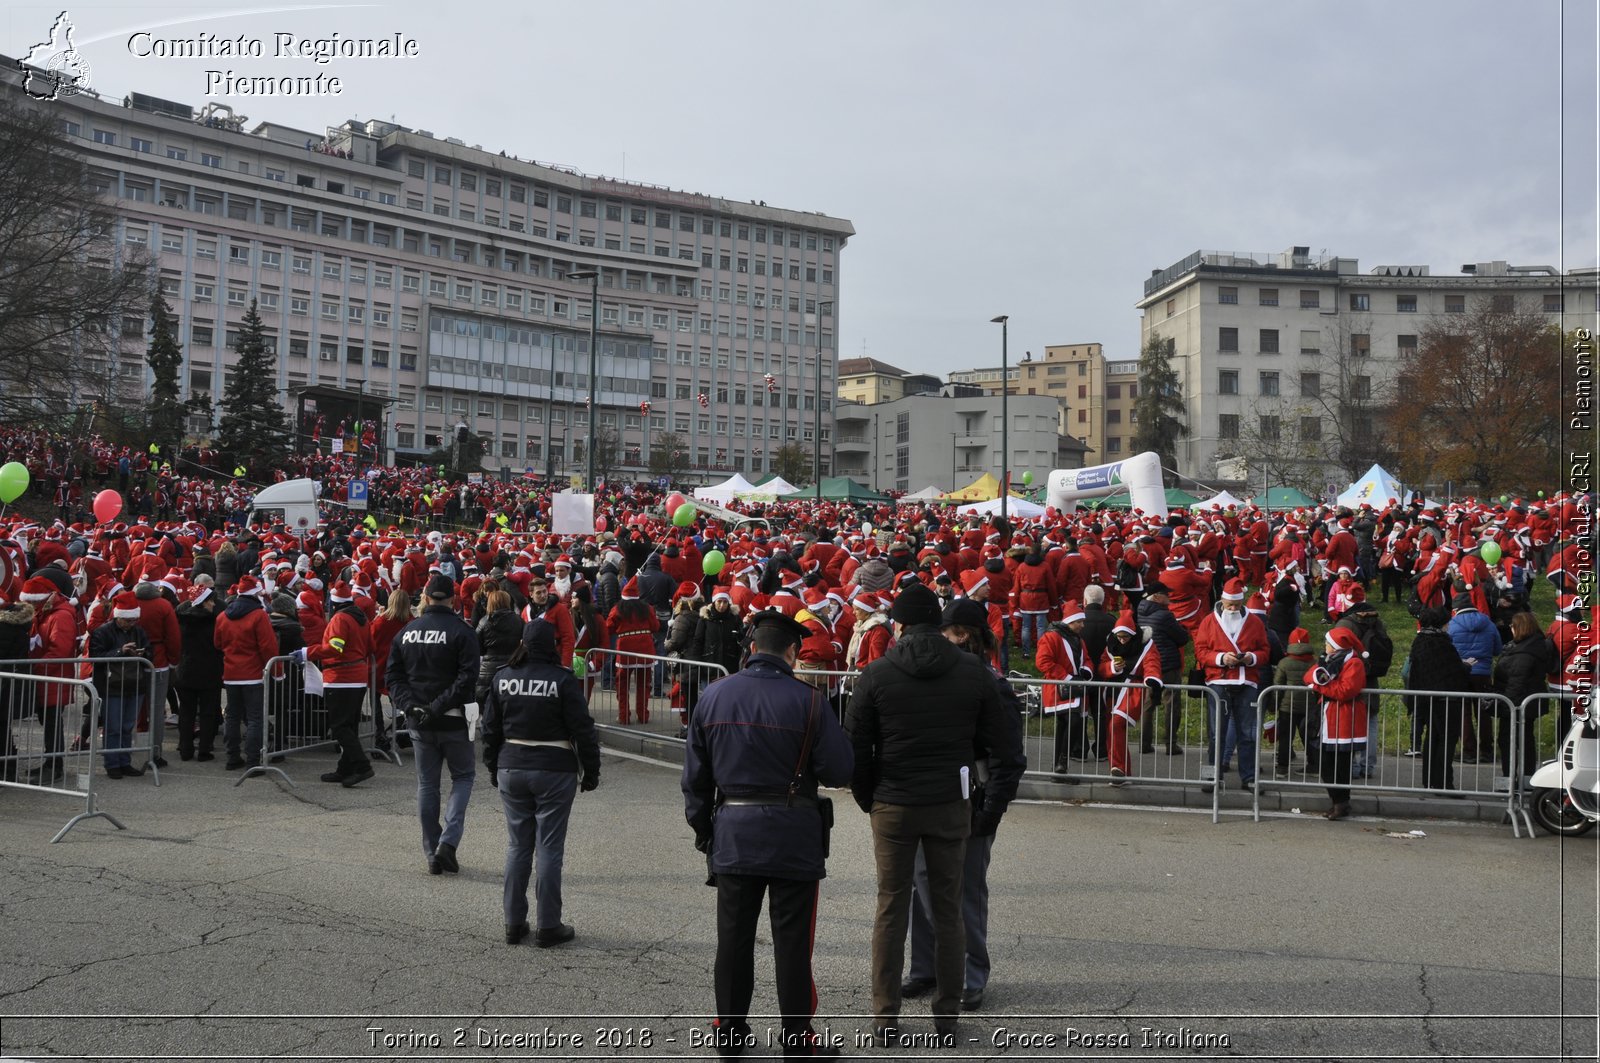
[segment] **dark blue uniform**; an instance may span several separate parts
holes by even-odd
[[[745,670],[706,686],[691,722],[682,779],[687,818],[702,849],[709,847],[709,866],[718,888],[718,946],[714,979],[718,1014],[719,1052],[733,1054],[726,1038],[748,1034],[748,1012],[754,986],[754,943],[763,895],[769,895],[779,1005],[786,1040],[807,1055],[816,998],[810,969],[819,880],[825,876],[824,823],[816,801],[817,785],[842,786],[850,781],[855,763],[852,748],[829,705],[814,688],[794,678],[783,658],[758,653],[751,656]],[[805,764],[799,764],[809,724],[812,745]],[[793,800],[788,794],[800,766]]]

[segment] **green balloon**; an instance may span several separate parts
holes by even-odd
[[[691,503],[685,502],[677,508],[672,517],[672,523],[679,527],[686,527],[692,524],[695,518],[696,512],[695,506]]]
[[[1537,497],[1543,499],[1545,496],[1545,491],[1541,490],[1537,492]]]
[[[1483,542],[1480,548],[1480,556],[1485,563],[1491,566],[1498,564],[1502,557],[1502,551],[1500,546],[1492,540]]]
[[[27,467],[18,462],[12,461],[0,466],[0,502],[7,504],[14,502],[26,492],[30,482],[30,475]]]
[[[1023,472],[1021,479],[1024,486],[1029,486],[1033,483],[1034,477],[1033,472],[1031,470]]]
[[[1503,505],[1509,501],[1509,496],[1505,495],[1501,495],[1499,500]]]
[[[704,555],[702,565],[703,574],[711,576],[716,576],[722,571],[726,563],[726,556],[722,551],[713,550]]]

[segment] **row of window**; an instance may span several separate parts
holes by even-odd
[[[1322,374],[1313,372],[1299,373],[1299,394],[1305,398],[1320,398],[1322,394]],[[1259,395],[1276,397],[1281,394],[1280,373],[1276,371],[1261,371],[1258,375]],[[1221,369],[1218,378],[1218,392],[1223,395],[1240,395],[1240,374],[1238,370]],[[1363,374],[1350,377],[1350,399],[1362,400],[1371,398],[1371,378]]]
[[[1260,442],[1278,442],[1284,439],[1284,418],[1278,415],[1260,415],[1257,419],[1256,431]],[[1323,441],[1323,420],[1318,416],[1301,416],[1299,420],[1297,437],[1300,442],[1314,443]],[[1241,417],[1237,414],[1220,414],[1218,435],[1221,440],[1237,440],[1241,438]],[[1354,429],[1359,435],[1363,423],[1354,423]]]
[[[1281,354],[1280,329],[1259,329],[1257,351],[1262,354]],[[1299,353],[1303,355],[1320,355],[1322,351],[1321,330],[1299,330]],[[1240,353],[1239,328],[1222,326],[1218,330],[1218,352],[1223,353]],[[1348,333],[1348,351],[1351,356],[1364,357],[1371,355],[1371,333]],[[1401,334],[1396,336],[1396,355],[1402,357],[1414,354],[1418,347],[1418,334]]]

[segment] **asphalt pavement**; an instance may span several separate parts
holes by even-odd
[[[296,754],[287,766],[299,787],[253,778],[237,789],[219,763],[170,765],[157,788],[149,778],[102,782],[103,802],[129,829],[89,820],[52,846],[48,842],[75,807],[63,796],[0,790],[0,1056],[27,1059],[559,1059],[708,1057],[715,902],[683,818],[675,768],[607,752],[601,789],[578,797],[567,850],[564,903],[578,939],[555,950],[504,945],[500,904],[505,835],[499,803],[480,772],[456,875],[428,876],[420,847],[412,768],[380,764],[374,781],[350,790],[318,782],[332,755]],[[965,1016],[955,1048],[860,1046],[871,1022],[867,972],[875,886],[867,820],[843,793],[816,935],[817,1022],[853,1056],[952,1059],[1596,1059],[1597,880],[1596,839],[1514,838],[1497,823],[1360,819],[1330,824],[1314,814],[1273,813],[1258,823],[1181,808],[1021,802],[1002,823],[990,877],[993,974],[982,1010]],[[927,999],[906,1002],[901,1028],[911,1035],[932,1035]],[[770,956],[758,952],[756,1011],[774,1011]]]

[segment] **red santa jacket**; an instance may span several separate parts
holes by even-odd
[[[158,593],[148,598],[139,597],[140,616],[138,623],[148,636],[153,651],[152,662],[154,669],[159,671],[176,664],[181,657],[181,633],[173,606]]]
[[[1040,637],[1036,651],[1035,662],[1043,678],[1060,681],[1065,683],[1075,679],[1080,681],[1105,679],[1110,677],[1109,660],[1103,652],[1098,660],[1090,660],[1080,638],[1068,632],[1064,635],[1060,625],[1051,625],[1044,635]],[[1082,705],[1081,689],[1053,683],[1042,688],[1042,706],[1047,714],[1078,708]]]
[[[76,610],[57,594],[55,603],[47,612],[37,609],[32,623],[29,658],[49,660],[74,657],[77,649],[78,625]],[[42,696],[44,707],[58,707],[71,701],[75,695],[76,688],[56,683],[44,683]],[[65,663],[36,666],[35,675],[59,678],[72,678],[73,664]]]
[[[555,630],[557,649],[557,662],[564,666],[568,666],[572,659],[576,645],[576,632],[570,610],[566,604],[558,600],[552,594],[543,611],[537,615],[548,622]],[[524,611],[524,620],[531,620],[534,615],[534,606],[530,603]],[[634,651],[653,653],[654,643],[652,639],[650,650]]]
[[[1367,737],[1368,712],[1361,693],[1366,681],[1366,670],[1360,654],[1351,652],[1344,657],[1335,675],[1318,665],[1307,672],[1307,684],[1322,697],[1322,743],[1332,745],[1348,745],[1364,742]]]
[[[1017,609],[1024,612],[1048,612],[1061,598],[1057,590],[1053,574],[1042,561],[1037,564],[1024,564],[1017,566],[1015,572],[1014,595]]]
[[[307,657],[323,668],[325,686],[338,688],[365,687],[369,684],[372,655],[371,628],[364,611],[353,601],[342,605],[327,620],[320,643],[308,648]]]
[[[223,653],[223,685],[246,685],[262,683],[264,670],[272,658],[277,655],[278,643],[267,613],[258,599],[241,597],[230,603],[216,619],[213,636],[214,645]]]
[[[1246,612],[1237,637],[1230,637],[1219,618],[1219,607],[1206,615],[1194,636],[1197,662],[1204,668],[1206,683],[1255,683],[1255,669],[1268,660],[1270,653],[1269,642],[1264,624],[1258,615]],[[1244,655],[1243,664],[1223,665],[1223,656],[1232,654]]]
[[[1136,726],[1140,723],[1143,703],[1148,689],[1145,685],[1147,680],[1153,679],[1159,684],[1162,679],[1162,667],[1159,651],[1155,648],[1153,640],[1144,639],[1133,662],[1124,661],[1124,668],[1120,674],[1125,677],[1128,685],[1118,692],[1112,706],[1112,713],[1125,719]],[[1113,639],[1110,646],[1117,645]],[[1156,698],[1160,696],[1158,688]],[[1114,669],[1113,676],[1118,674]]]

